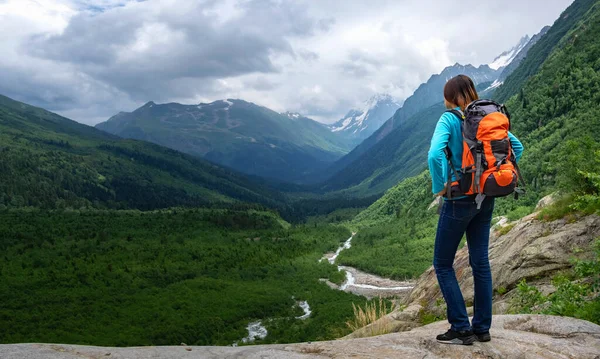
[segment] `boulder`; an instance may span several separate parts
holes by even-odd
[[[510,223],[507,217],[503,216],[500,216],[493,219],[497,222],[493,225],[492,229],[495,230],[503,227]]]
[[[556,192],[546,196],[539,200],[536,206],[534,211],[536,212],[546,207],[547,207],[555,202],[559,196],[560,195]]]
[[[466,358],[554,358],[597,359],[600,355],[600,326],[585,321],[572,318],[535,315],[503,315],[494,317],[491,333],[492,341],[485,343],[477,342],[471,346],[446,345],[436,342],[435,335],[446,331],[448,324],[444,322],[435,323],[409,331],[366,338],[294,344],[264,345],[236,347],[209,347],[191,346],[187,347],[175,346],[117,348],[52,344],[14,344],[0,345],[0,356],[4,359],[57,359],[102,358],[122,359],[153,358],[207,358],[283,358],[287,359],[332,358],[403,358],[407,359]]]

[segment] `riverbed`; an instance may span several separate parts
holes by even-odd
[[[338,271],[344,270],[346,273],[346,279],[344,283],[339,286],[333,283],[327,281],[330,287],[370,298],[375,297],[404,297],[408,295],[414,286],[415,281],[398,281],[364,272],[352,267],[338,265]],[[325,254],[320,260],[328,260],[331,264],[335,264],[337,258],[343,250],[351,248],[353,239],[356,233],[353,233],[351,237],[346,240],[335,252]]]

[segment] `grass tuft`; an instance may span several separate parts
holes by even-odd
[[[366,302],[364,309],[361,307],[353,304],[354,318],[350,321],[346,322],[346,324],[353,332],[368,326],[366,336],[375,336],[390,333],[391,329],[391,320],[380,320],[395,309],[393,304],[388,307],[388,304],[380,296],[379,301]]]

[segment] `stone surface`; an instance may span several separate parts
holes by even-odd
[[[537,204],[535,210],[536,212],[554,203],[558,197],[558,193],[556,192],[542,198]]]
[[[517,222],[513,228],[505,235],[500,235],[496,232],[491,234],[489,255],[495,292],[499,287],[511,291],[522,278],[531,279],[550,276],[558,271],[572,266],[571,259],[577,256],[573,253],[584,248],[578,256],[586,256],[589,252],[584,250],[589,248],[594,239],[600,237],[600,217],[596,215],[587,216],[573,223],[569,223],[564,219],[548,223],[536,220],[534,215],[530,215]],[[416,285],[406,303],[421,303],[426,302],[430,304],[442,297],[433,268],[431,266],[417,281]],[[471,304],[473,297],[473,280],[468,258],[468,248],[465,246],[457,252],[454,267],[466,302]]]
[[[405,332],[366,338],[309,343],[236,347],[204,347],[190,346],[114,348],[51,344],[26,344],[0,345],[0,357],[4,359],[42,359],[109,358],[113,359],[164,358],[280,358],[290,359],[301,358],[404,358],[408,359],[465,358],[551,358],[596,359],[600,357],[600,326],[584,321],[571,318],[533,315],[508,315],[494,317],[491,342],[464,346],[442,344],[435,342],[435,335],[447,330],[447,323],[439,322]]]

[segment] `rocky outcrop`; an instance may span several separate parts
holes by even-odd
[[[502,292],[509,291],[515,287],[521,279],[533,279],[547,277],[560,270],[572,267],[572,258],[586,256],[589,252],[584,250],[589,248],[594,239],[600,237],[600,217],[595,215],[588,216],[570,224],[565,218],[552,222],[543,222],[536,219],[535,214],[524,218],[516,223],[508,233],[502,235],[501,229],[491,234],[489,255],[495,292],[502,288]],[[420,277],[408,300],[408,303],[430,304],[442,296],[432,266]],[[454,268],[466,302],[472,302],[473,296],[473,279],[468,257],[468,249],[466,245],[457,252]]]
[[[461,346],[442,344],[435,342],[435,336],[447,329],[447,323],[440,322],[408,331],[368,338],[308,343],[235,347],[201,347],[191,346],[114,348],[51,344],[26,344],[0,345],[0,356],[4,359],[59,359],[92,358],[132,359],[143,358],[280,358],[290,359],[329,358],[402,358],[406,359],[467,358],[553,358],[596,359],[600,357],[600,326],[584,321],[571,318],[534,315],[504,315],[495,317],[491,333],[493,338],[491,342],[475,344],[471,346]]]

